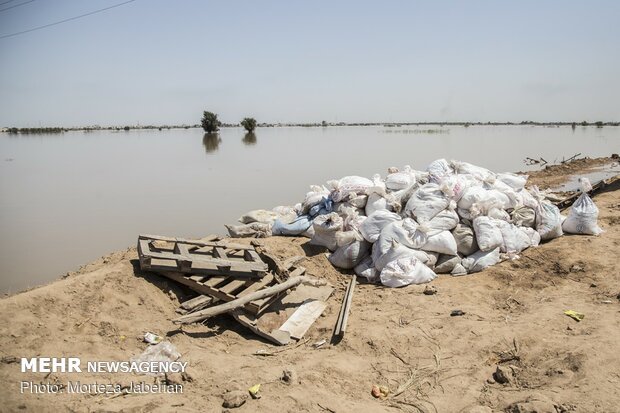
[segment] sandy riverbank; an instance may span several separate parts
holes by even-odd
[[[178,304],[188,293],[160,276],[140,272],[135,249],[116,252],[87,265],[63,280],[0,300],[0,394],[2,411],[222,411],[222,395],[227,389],[244,389],[261,382],[262,399],[248,401],[234,412],[269,411],[324,412],[372,411],[477,412],[505,411],[511,403],[536,398],[540,411],[612,412],[620,406],[620,356],[617,351],[620,334],[620,266],[616,260],[620,246],[620,188],[618,182],[594,198],[600,210],[599,224],[606,232],[601,236],[565,236],[524,252],[519,260],[502,263],[477,274],[460,277],[441,276],[432,283],[439,290],[437,295],[423,295],[424,285],[393,289],[361,284],[356,289],[347,334],[341,344],[314,349],[310,344],[330,337],[344,291],[344,278],[330,265],[321,249],[307,248],[305,238],[265,238],[266,245],[278,256],[307,255],[301,263],[311,275],[327,279],[337,288],[324,314],[307,333],[308,342],[267,357],[252,355],[259,349],[277,349],[222,315],[202,325],[179,328],[172,323]],[[20,381],[63,383],[70,381],[129,384],[153,379],[127,374],[22,373],[14,358],[39,356],[80,357],[84,360],[127,360],[145,350],[142,336],[147,330],[167,336],[188,362],[193,381],[183,381],[183,394],[20,394]],[[578,173],[603,163],[594,161],[533,173],[531,183],[553,187],[558,177]],[[387,385],[393,392],[410,379],[411,386],[399,396],[385,400],[374,399],[370,393],[372,385]],[[499,364],[512,373],[509,384],[498,384],[491,377]],[[295,370],[297,378],[291,385],[279,380],[283,370]],[[585,314],[585,319],[578,323],[562,313],[569,308]],[[464,310],[464,317],[449,317],[453,309]]]

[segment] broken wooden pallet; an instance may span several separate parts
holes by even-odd
[[[161,274],[187,286],[191,289],[202,295],[200,295],[182,303],[176,312],[183,315],[197,312],[221,301],[228,302],[240,298],[273,285],[277,284],[277,279],[272,272],[268,273],[262,280],[240,280],[233,277],[223,277],[213,276],[209,278],[197,276],[191,276],[189,277],[174,273],[162,272]],[[270,303],[278,297],[284,295],[284,292],[268,298],[254,301],[243,307],[253,314],[258,314],[264,310]],[[291,276],[302,276],[305,272],[305,268],[296,265],[303,257],[296,256],[288,259],[282,265]]]
[[[158,273],[180,283],[201,294],[211,296],[214,300],[210,303],[215,303],[216,299],[226,302],[229,302],[277,283],[273,274],[269,273],[259,280],[253,279],[241,279],[236,277],[216,276],[207,277],[198,275],[194,275],[188,276],[174,272],[164,271]],[[258,314],[277,296],[273,296],[246,304],[243,308],[254,314]],[[306,269],[298,269],[302,274]]]
[[[263,278],[267,272],[269,266],[264,262],[252,246],[242,245],[218,241],[209,241],[191,240],[153,235],[140,235],[138,239],[138,252],[141,269],[147,271],[223,276],[230,276],[250,278]]]

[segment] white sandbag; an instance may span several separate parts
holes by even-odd
[[[526,183],[527,183],[528,175],[522,175],[511,173],[506,172],[504,173],[500,173],[496,175],[497,180],[501,181],[509,186],[516,191],[524,188]]]
[[[354,267],[354,271],[356,275],[366,278],[370,282],[376,283],[380,281],[379,277],[380,273],[375,267],[371,257],[367,255]]]
[[[435,261],[430,255],[423,251],[406,247],[402,245],[395,240],[394,239],[386,251],[382,250],[379,243],[373,244],[371,256],[376,268],[380,271],[390,262],[403,257],[414,257],[418,259],[423,263],[427,263]]]
[[[437,263],[435,264],[434,271],[437,274],[446,274],[451,273],[454,269],[456,265],[461,263],[462,258],[457,255],[452,256],[450,255],[441,254],[438,259]]]
[[[510,214],[504,210],[501,204],[496,199],[492,198],[488,198],[473,204],[469,211],[470,218],[475,218],[479,216],[487,216],[495,219],[502,220],[508,222],[511,220]]]
[[[320,203],[324,199],[328,198],[329,194],[329,190],[322,186],[312,185],[310,187],[310,191],[306,193],[306,195],[302,204],[301,213],[304,214],[308,212],[312,207]]]
[[[252,222],[253,223],[233,226],[234,225],[225,225],[229,233],[232,238],[263,238],[268,237],[272,235],[272,228],[271,224],[266,223]]]
[[[368,196],[364,194],[358,194],[354,192],[350,192],[343,196],[339,202],[347,206],[359,209],[365,208],[367,202]]]
[[[469,211],[472,206],[476,203],[480,203],[488,198],[487,190],[479,186],[471,186],[466,188],[462,196],[457,204],[459,209]],[[458,211],[460,216],[462,211]]]
[[[536,229],[539,233],[542,240],[547,240],[559,237],[559,236],[563,235],[562,226],[562,217],[558,208],[558,207],[546,201],[541,201],[536,212]]]
[[[404,208],[414,192],[421,186],[417,183],[413,183],[410,187],[397,191],[389,192],[389,194],[392,198],[394,205],[399,207],[394,209],[394,212],[399,212]]]
[[[454,175],[455,172],[451,165],[444,159],[439,159],[430,163],[426,169],[429,175],[429,182],[433,183],[438,184],[444,179],[449,176]]]
[[[419,250],[420,253],[423,253],[427,256],[425,257],[421,255],[417,258],[419,259],[427,266],[431,269],[435,269],[434,268],[441,254],[437,252],[429,251],[425,251]],[[426,263],[424,260],[427,259]]]
[[[453,269],[450,273],[453,276],[460,276],[468,274],[466,268],[461,264],[463,263],[459,263],[455,265]]]
[[[334,251],[328,258],[331,264],[338,268],[347,269],[351,269],[361,262],[362,259],[369,255],[370,245],[367,241],[364,240],[360,241],[356,240],[348,244],[341,246]]]
[[[331,251],[335,251],[338,248],[336,234],[343,230],[343,220],[337,213],[333,212],[331,213],[317,216],[313,221],[314,235],[310,241],[310,244],[315,245],[323,246],[327,248]]]
[[[452,231],[452,235],[453,235],[457,244],[457,252],[462,255],[470,255],[479,250],[476,239],[475,234],[472,228],[465,225],[460,224]]]
[[[378,238],[383,228],[389,223],[402,220],[402,219],[398,214],[383,210],[379,210],[367,217],[361,224],[359,228],[360,232],[367,241],[374,243]]]
[[[415,218],[418,223],[424,223],[429,221],[433,218],[440,212],[446,209],[450,204],[450,198],[441,190],[439,185],[430,183],[420,187],[419,189],[412,194],[405,207],[405,214],[414,218]]]
[[[531,240],[529,235],[525,232],[520,230],[520,228],[510,223],[501,220],[495,222],[499,228],[503,238],[503,242],[499,250],[504,253],[518,253],[531,246]]]
[[[355,210],[358,215],[360,215],[364,216],[365,214],[365,209],[363,208],[356,208],[350,205],[349,203],[345,202],[337,202],[339,203],[334,203],[332,204],[332,208],[330,212],[335,212],[342,216],[346,215],[347,214],[346,210],[351,209]]]
[[[451,232],[446,230],[447,231],[430,231],[426,234],[427,236],[427,241],[421,248],[422,250],[436,252],[442,254],[453,255],[457,255],[457,244],[455,239]]]
[[[253,222],[264,223],[272,223],[279,217],[277,213],[273,211],[263,210],[253,210],[248,212],[239,218],[238,221],[244,224],[248,224]]]
[[[457,202],[461,199],[467,189],[473,186],[482,187],[482,182],[471,175],[452,175],[447,177],[440,182],[440,186],[443,192],[447,194],[451,199]]]
[[[332,180],[327,182],[327,186],[331,191],[331,195],[334,202],[341,202],[345,197],[350,196],[351,193],[359,195],[366,193],[367,189],[373,186],[373,182],[367,178],[356,176],[349,176],[341,178],[340,180]]]
[[[486,181],[495,178],[495,174],[489,170],[485,168],[481,167],[465,162],[452,160],[450,164],[454,171],[458,174],[468,174],[473,176],[482,181]]]
[[[476,237],[477,244],[481,251],[489,251],[500,247],[503,243],[503,238],[500,230],[497,224],[499,222],[503,222],[486,216],[479,216],[473,220],[473,227]]]
[[[380,278],[382,284],[389,287],[400,287],[412,284],[420,284],[429,282],[436,278],[436,274],[430,269],[414,257],[405,257],[391,262],[381,271]]]
[[[522,226],[518,229],[523,232],[529,237],[530,241],[530,246],[534,247],[539,245],[541,240],[540,234],[533,228],[529,227],[524,227]]]
[[[365,207],[365,212],[367,216],[368,216],[379,210],[388,210],[388,202],[385,196],[375,192],[368,194],[368,200]]]
[[[416,175],[414,171],[409,165],[405,166],[403,171],[388,174],[386,178],[385,183],[386,188],[390,190],[395,191],[401,190],[409,187],[416,182]]]
[[[579,234],[598,235],[603,232],[597,223],[599,211],[597,207],[587,193],[592,187],[586,177],[580,179],[582,186],[582,193],[569,210],[568,216],[562,224],[562,228],[565,232],[573,234]]]
[[[523,206],[518,208],[517,208],[512,211],[511,216],[512,222],[516,225],[520,227],[528,227],[532,228],[535,226],[536,218],[535,210],[532,208]]]
[[[459,217],[455,210],[450,208],[441,211],[425,224],[430,229],[435,231],[446,230],[450,231],[458,225],[459,221]]]
[[[359,231],[359,228],[363,222],[367,217],[361,214],[359,209],[343,206],[337,211],[339,215],[343,218],[343,230],[346,231],[355,230]]]
[[[379,254],[382,254],[388,251],[392,245],[393,241],[395,241],[408,248],[417,249],[421,248],[427,241],[427,235],[428,229],[420,230],[421,228],[415,221],[410,218],[405,218],[404,220],[392,222],[384,227],[375,243]],[[373,258],[379,258],[377,256]]]
[[[489,251],[478,251],[473,254],[462,259],[461,265],[466,269],[467,273],[473,273],[481,271],[486,268],[493,265],[497,264],[500,260],[500,251],[499,247]]]
[[[524,188],[524,189],[517,191],[517,194],[520,194],[521,204],[520,206],[530,207],[528,208],[536,209],[538,206],[538,201],[534,195],[531,192]]]
[[[502,192],[496,189],[487,190],[486,198],[487,202],[491,201],[495,202],[498,207],[502,209],[508,209],[513,207],[510,197],[504,192]]]

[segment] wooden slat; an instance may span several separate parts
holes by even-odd
[[[348,318],[352,301],[353,293],[356,281],[356,275],[352,275],[344,296],[343,301],[334,331],[332,341],[336,341],[342,338],[345,334],[348,321]]]
[[[327,306],[326,302],[320,300],[310,299],[304,302],[282,325],[279,329],[285,331],[289,332],[290,336],[295,339],[301,339],[310,327],[323,312]]]
[[[217,288],[212,287],[204,283],[197,282],[191,278],[175,272],[165,271],[167,272],[160,272],[159,274],[178,282],[188,287],[197,293],[207,295],[213,298],[215,303],[218,300],[228,302],[238,298],[235,295],[228,293]],[[261,308],[251,304],[245,304],[244,309],[254,314],[256,314]]]
[[[207,285],[195,281],[190,278],[175,272],[161,272],[160,274],[180,283],[201,294],[205,294],[224,301],[233,301],[236,297],[230,294],[224,293],[217,289]]]
[[[191,311],[197,308],[203,308],[213,303],[214,299],[211,297],[204,295],[200,295],[184,302],[179,306],[186,311]]]
[[[272,273],[267,273],[262,279],[251,284],[245,289],[236,295],[238,298],[254,292],[266,287],[270,285],[274,281],[274,277]]]
[[[260,257],[256,251],[252,250],[245,250],[244,252],[244,256],[245,260],[250,261],[258,262],[262,262],[261,258]]]
[[[228,260],[228,257],[224,248],[220,247],[214,247],[213,250],[213,256],[224,260]]]
[[[229,276],[221,276],[215,275],[217,276],[212,276],[207,279],[209,280],[202,282],[205,284],[209,286],[214,287],[218,285],[219,284],[221,284],[226,280],[230,278]]]
[[[231,282],[220,288],[218,289],[221,291],[225,293],[233,294],[243,286],[248,284],[248,280],[238,279],[233,279]],[[237,297],[238,299],[238,294]]]

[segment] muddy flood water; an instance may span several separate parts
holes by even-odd
[[[212,233],[225,234],[224,223],[232,223],[247,210],[294,204],[301,201],[310,184],[322,184],[327,180],[348,175],[371,176],[376,173],[384,175],[388,167],[408,165],[423,170],[430,161],[442,157],[467,161],[498,171],[521,171],[533,168],[524,164],[525,157],[544,158],[550,162],[579,154],[592,157],[607,156],[620,150],[620,128],[514,126],[424,127],[391,127],[259,128],[253,136],[238,128],[222,129],[217,137],[206,135],[198,129],[122,131],[68,132],[56,135],[0,135],[0,292],[13,292],[48,282],[100,256],[135,244],[138,234],[145,233],[192,238]]]

